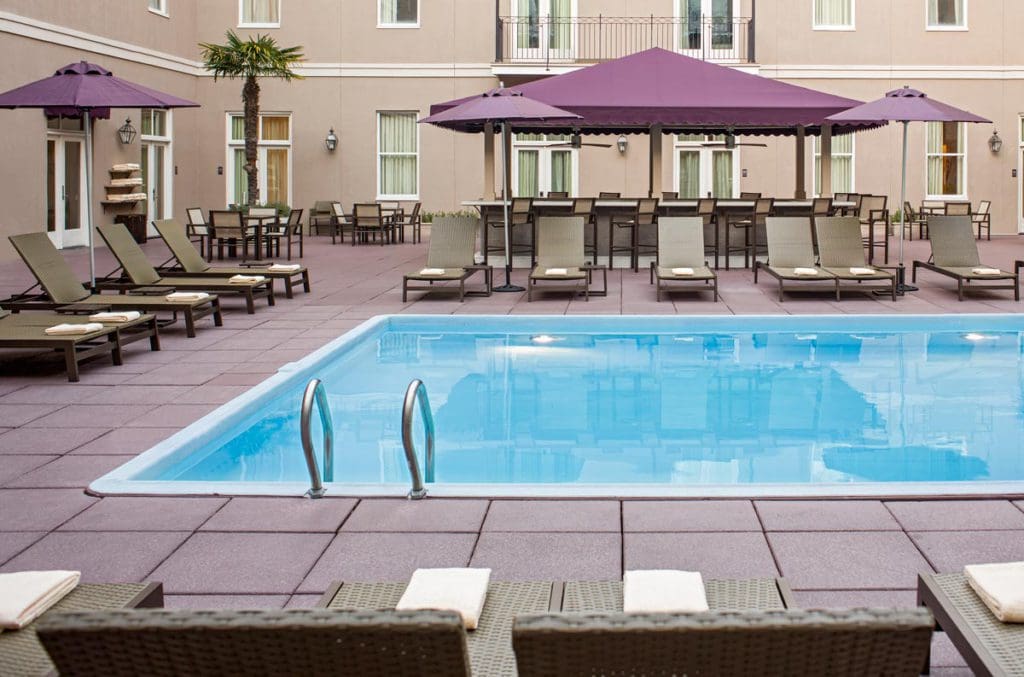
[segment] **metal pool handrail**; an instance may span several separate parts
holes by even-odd
[[[402,418],[402,441],[411,478],[412,486],[408,495],[409,499],[422,499],[427,495],[420,469],[413,438],[413,424],[414,406],[419,400],[419,407],[424,423],[426,443],[425,463],[426,481],[431,484],[434,480],[434,452],[435,426],[425,385],[418,379],[414,379],[408,386],[404,400]]]
[[[302,399],[300,425],[303,450],[312,486],[307,493],[311,498],[321,498],[325,493],[323,481],[333,481],[333,422],[324,386],[320,380],[314,378],[308,383]],[[322,480],[315,455],[311,432],[311,417],[314,400],[322,422],[323,434],[324,475]]]

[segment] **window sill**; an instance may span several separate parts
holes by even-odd
[[[162,11],[152,8],[148,8],[149,12],[158,16],[169,19],[170,17],[168,11]]]
[[[403,202],[420,201],[420,197],[417,193],[416,195],[379,195],[376,197],[376,201],[383,202],[391,201],[392,202]]]
[[[969,30],[967,25],[962,26],[926,25],[926,32],[968,32]]]
[[[279,29],[281,26],[280,22],[275,23],[239,23],[237,27],[243,29]]]
[[[812,31],[831,32],[855,32],[856,29],[855,25],[845,26],[840,25],[836,26],[816,25],[812,25]]]
[[[923,199],[923,201],[943,201],[941,202],[960,201],[965,202],[969,201],[969,197],[965,195],[926,195]]]
[[[415,23],[378,23],[376,27],[379,29],[419,29],[420,27],[419,21]]]

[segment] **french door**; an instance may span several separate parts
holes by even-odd
[[[513,50],[513,58],[520,60],[564,60],[572,58],[575,38],[574,11],[576,0],[513,0],[517,9],[516,14]]]
[[[140,165],[143,182],[142,191],[146,193],[147,197],[145,201],[147,228],[151,229],[151,221],[168,218],[170,213],[167,164],[168,154],[168,148],[166,144],[144,142],[141,147],[141,158]]]
[[[726,60],[739,57],[735,32],[736,0],[677,0],[677,9],[679,18],[677,43],[681,53],[697,58],[712,58],[716,60]]]
[[[739,159],[736,150],[704,146],[704,136],[678,136],[674,166],[676,180],[675,184],[681,199],[695,199],[709,196],[720,199],[728,199],[737,197],[739,184]],[[705,137],[715,141],[718,137]]]
[[[87,245],[88,235],[85,226],[85,159],[84,136],[49,134],[46,141],[47,170],[46,179],[47,183],[46,196],[47,232],[56,247],[61,248]]]

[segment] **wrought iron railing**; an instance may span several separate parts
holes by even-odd
[[[570,18],[510,16],[497,18],[496,60],[500,63],[516,64],[567,65],[598,62],[617,58],[655,47],[661,48],[705,60],[726,63],[754,63],[753,21],[749,18],[703,16],[692,20],[682,17],[580,17]]]

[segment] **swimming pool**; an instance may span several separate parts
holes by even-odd
[[[428,487],[431,495],[800,496],[1024,493],[1024,370],[1022,364],[1024,317],[1016,315],[947,315],[943,316],[667,317],[635,316],[385,316],[371,319],[95,482],[90,488],[101,494],[301,494],[310,487],[299,439],[299,402],[309,379],[322,378],[333,414],[335,443],[333,494],[402,495],[410,482],[401,442],[401,407],[406,387],[415,377],[427,384],[437,431],[436,482]]]

